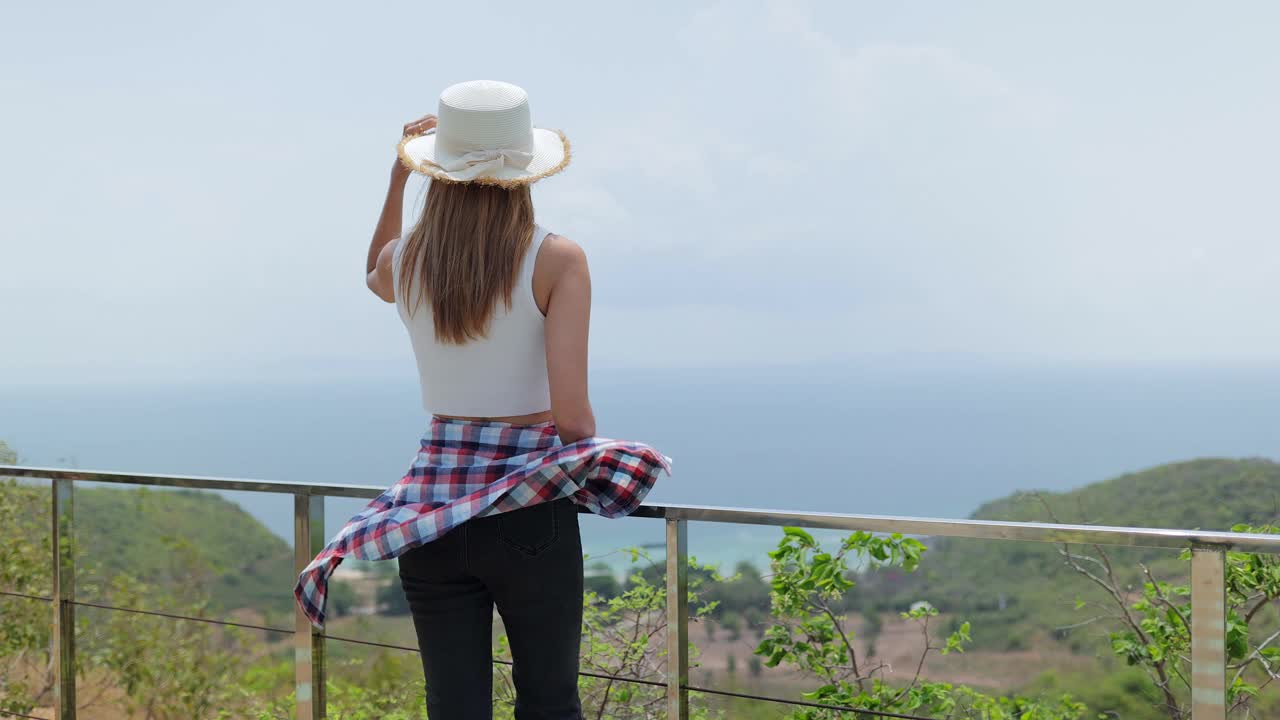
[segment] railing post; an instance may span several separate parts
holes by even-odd
[[[1226,720],[1226,680],[1225,621],[1226,613],[1225,590],[1225,548],[1216,546],[1193,546],[1191,569],[1191,652],[1192,720]]]
[[[324,639],[299,608],[295,607],[295,691],[297,720],[323,720],[326,714],[325,699],[325,664]],[[301,573],[325,544],[324,529],[324,496],[294,494],[295,555],[295,576]]]
[[[54,673],[54,716],[56,720],[76,720],[75,633],[75,585],[73,527],[73,481],[68,479],[53,479],[51,496],[53,573],[52,578],[52,598],[53,624],[51,636]]]
[[[688,576],[687,553],[687,520],[667,518],[665,522],[666,569],[667,661],[667,720],[687,720],[689,714],[687,685],[689,664],[688,653]]]

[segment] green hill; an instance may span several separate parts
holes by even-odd
[[[75,537],[81,556],[77,591],[82,599],[102,602],[101,590],[94,586],[123,574],[157,585],[182,598],[194,582],[210,595],[211,609],[219,612],[252,607],[277,623],[288,625],[292,610],[292,548],[240,507],[216,494],[201,491],[77,487],[75,494]],[[23,494],[25,506],[31,509],[15,527],[0,528],[0,538],[5,542],[44,542],[49,531],[48,486],[7,485],[0,492]]]
[[[238,505],[218,495],[206,491],[100,488],[76,489],[77,540],[106,571],[126,571],[146,580],[176,579],[191,575],[206,581],[214,608],[222,610],[250,607],[277,618],[286,617],[292,608],[292,546],[280,539]]]
[[[1096,649],[1102,626],[1081,625],[1106,605],[1101,589],[1065,564],[1058,545],[1043,543],[934,538],[926,541],[930,548],[919,571],[915,575],[868,579],[861,587],[870,601],[885,608],[899,608],[915,599],[926,599],[945,612],[955,613],[975,622],[975,644],[991,648],[1024,649],[1038,636],[1049,635],[1079,650]],[[1235,523],[1274,524],[1280,516],[1280,463],[1263,459],[1202,459],[1154,467],[1067,492],[1021,492],[984,504],[971,516],[975,519],[1053,522],[1217,530],[1229,530]],[[1143,580],[1139,563],[1146,563],[1157,578],[1170,581],[1186,580],[1187,566],[1174,550],[1138,548],[1107,548],[1117,575],[1127,585],[1139,588]],[[1073,548],[1073,552],[1097,553],[1093,548]]]
[[[973,513],[973,519],[1032,521],[1051,521],[1048,511],[1036,496],[1043,498],[1062,522],[1210,530],[1228,530],[1235,523],[1263,524],[1280,518],[1280,463],[1265,459],[1199,459],[1165,465],[1099,482],[1068,492],[1018,492],[1006,498],[986,503]]]

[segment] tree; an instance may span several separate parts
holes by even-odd
[[[592,591],[584,592],[583,633],[580,670],[591,675],[581,675],[579,685],[585,717],[613,720],[646,720],[664,715],[665,689],[661,685],[630,683],[635,680],[662,683],[667,662],[665,638],[666,629],[664,566],[656,562],[642,548],[628,548],[631,562],[637,569],[630,573],[624,591],[608,599]],[[692,557],[689,561],[689,602],[691,621],[703,620],[714,609],[715,603],[705,598],[704,579],[720,579],[713,568],[700,565]],[[515,691],[505,670],[495,684],[495,717],[513,708]],[[720,715],[697,701],[698,693],[691,693],[691,717],[706,720]],[[511,660],[507,637],[499,637],[500,659]],[[698,647],[690,641],[688,650],[691,664],[697,659]]]
[[[589,569],[591,571],[584,574],[584,590],[593,591],[602,599],[607,599],[618,595],[621,591],[621,585],[614,576],[612,571],[607,564],[601,562],[593,564]]]
[[[1119,626],[1109,634],[1112,652],[1131,666],[1141,668],[1160,696],[1159,708],[1172,720],[1190,719],[1190,588],[1184,584],[1173,584],[1157,578],[1145,564],[1140,564],[1145,581],[1136,600],[1117,574],[1116,565],[1105,548],[1095,545],[1087,552],[1063,543],[1059,551],[1066,565],[1101,588],[1111,612],[1085,622],[1110,621]],[[1280,598],[1280,556],[1227,551],[1225,567],[1226,599],[1226,650],[1230,683],[1228,690],[1228,711],[1248,718],[1261,691],[1280,677],[1280,631],[1262,633],[1256,628],[1265,611]],[[1278,533],[1276,526],[1257,526],[1233,525],[1232,532]],[[1180,554],[1183,561],[1191,560],[1190,549]],[[1077,600],[1077,609],[1083,609],[1090,604]]]
[[[822,684],[804,695],[806,699],[826,705],[892,712],[987,720],[1078,720],[1085,712],[1084,706],[1065,695],[1049,703],[1018,697],[991,697],[963,686],[928,681],[921,676],[929,653],[962,652],[969,639],[970,624],[964,622],[938,645],[931,634],[930,622],[938,613],[929,603],[916,603],[901,619],[919,624],[925,644],[912,678],[904,687],[892,686],[882,678],[886,666],[858,656],[853,643],[854,634],[843,611],[835,609],[857,583],[849,576],[848,559],[852,556],[871,569],[890,567],[914,572],[926,548],[920,541],[895,534],[885,538],[859,531],[845,538],[834,553],[825,551],[812,535],[800,528],[786,527],[777,549],[770,552],[772,570],[771,597],[775,623],[755,650],[770,668],[786,662]],[[845,711],[802,707],[790,715],[797,720],[813,720],[842,717]]]
[[[101,693],[114,686],[125,691],[124,704],[133,716],[153,720],[197,720],[213,717],[235,697],[233,686],[247,666],[246,634],[237,628],[119,611],[101,611],[89,622],[78,653],[86,670],[105,671],[112,681],[100,685]],[[160,585],[145,583],[127,575],[115,575],[107,582],[106,592],[111,604],[121,607],[139,607],[196,617],[205,616],[208,605],[207,597],[189,601]],[[82,699],[93,704],[93,695]]]
[[[49,604],[21,597],[0,596],[0,710],[12,713],[30,714],[40,698],[52,690],[52,669],[49,656]],[[48,532],[32,535],[22,532],[32,526],[31,519],[48,515],[47,506],[39,501],[42,494],[11,479],[0,480],[0,589],[31,596],[46,597],[51,590],[50,541]],[[16,453],[0,441],[0,463],[15,463]]]
[[[350,615],[355,607],[360,603],[359,595],[354,587],[350,583],[339,580],[331,580],[328,586],[328,593],[326,601],[327,616],[335,618]]]
[[[380,612],[391,615],[401,615],[406,616],[411,614],[407,598],[399,582],[395,581],[387,583],[379,587],[376,593],[376,602],[379,608]]]
[[[77,613],[77,675],[81,686],[80,709],[95,707],[111,689],[124,690],[125,704],[134,716],[154,720],[210,718],[228,703],[235,683],[245,665],[244,636],[236,629],[115,610],[83,609]],[[207,589],[214,574],[197,551],[180,538],[172,538],[164,550],[174,574],[153,583],[145,583],[127,573],[104,573],[91,561],[86,548],[75,548],[78,593],[109,605],[200,617],[204,616],[209,604]],[[25,714],[52,701],[53,675],[49,631],[49,604],[22,598],[3,597],[0,618],[0,710]],[[38,520],[48,517],[48,490],[20,485],[11,480],[0,480],[0,589],[29,595],[48,596],[51,586],[51,542],[46,523]]]
[[[769,603],[769,585],[762,577],[758,569],[751,562],[741,561],[735,567],[733,575],[721,582],[710,585],[707,590],[707,598],[717,602],[715,614],[717,619],[729,614],[735,613],[747,617],[747,611],[767,608]]]

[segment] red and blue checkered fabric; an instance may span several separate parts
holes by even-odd
[[[298,604],[314,626],[322,629],[328,579],[345,556],[363,560],[387,560],[433,540],[471,518],[496,514],[567,496],[596,514],[610,518],[628,515],[638,507],[653,486],[660,471],[670,472],[670,459],[645,444],[591,437],[563,446],[552,423],[517,425],[433,418],[412,467],[405,476],[352,518],[299,575],[294,594]]]

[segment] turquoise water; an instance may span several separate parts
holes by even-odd
[[[825,368],[708,372],[596,372],[592,388],[601,434],[650,442],[675,459],[675,476],[661,479],[651,501],[964,518],[984,501],[1021,489],[1067,489],[1152,465],[1202,456],[1280,456],[1280,372],[1000,370],[989,368],[918,370]],[[0,387],[0,436],[16,448],[26,464],[387,486],[399,478],[413,455],[425,420],[412,379],[391,381],[337,380],[325,383]],[[701,559],[725,563],[762,556],[778,537],[776,529],[694,525],[690,532],[692,553]],[[589,554],[600,555],[623,545],[662,542],[660,522],[634,518],[615,521],[588,518],[583,529]],[[291,539],[291,498],[232,492],[228,494],[283,538]],[[360,501],[329,500],[326,519],[330,533],[360,507]]]

